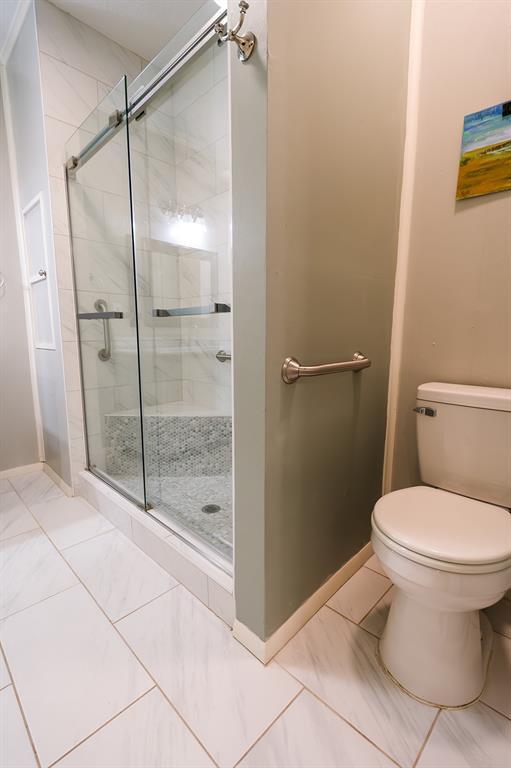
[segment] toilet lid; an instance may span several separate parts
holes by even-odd
[[[511,515],[507,509],[423,485],[392,492],[382,497],[375,505],[373,516],[374,522],[381,532],[405,548],[431,558],[451,563],[479,564],[500,562],[511,557]]]

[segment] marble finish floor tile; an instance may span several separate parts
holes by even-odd
[[[300,690],[299,684],[274,663],[265,667],[234,639],[226,625],[182,587],[179,586],[119,622],[117,627],[219,766],[233,766]]]
[[[504,597],[502,600],[486,609],[485,612],[494,630],[499,633],[511,638],[511,601]]]
[[[335,610],[356,623],[360,622],[364,617],[392,585],[390,580],[373,571],[366,568],[361,568],[334,594],[327,604]]]
[[[0,541],[38,528],[39,526],[22,501],[15,491],[0,494]]]
[[[153,682],[83,587],[79,585],[14,615],[0,623],[0,638],[13,675],[31,734],[42,766],[48,766],[152,687]],[[38,639],[34,643],[34,632]]]
[[[62,558],[56,551],[43,532],[37,530],[8,539],[0,543],[0,619],[60,592],[77,583],[77,579]]]
[[[377,637],[381,637],[387,620],[392,600],[396,589],[393,586],[378,602],[365,618],[360,623],[359,625]]]
[[[323,607],[277,656],[277,661],[324,701],[332,707],[403,767],[412,766],[436,714],[436,709],[420,703],[400,691],[383,672],[377,660],[377,640],[366,632],[327,607]]]
[[[379,559],[375,553],[365,563],[364,567],[368,568],[380,574],[380,575],[387,576],[383,568]]]
[[[176,586],[178,582],[119,531],[113,530],[65,550],[62,554],[111,620],[115,621]]]
[[[0,691],[0,767],[5,768],[37,768],[37,763],[16,698],[13,687],[9,686]]]
[[[79,543],[113,529],[112,524],[83,498],[79,497],[69,498],[63,495],[61,498],[55,499],[33,506],[31,510],[41,526],[59,550]]]
[[[466,709],[458,710],[442,710],[417,765],[420,768],[509,768],[511,764],[511,722],[480,703]]]
[[[25,504],[29,507],[34,504],[64,496],[63,492],[57,486],[42,470],[11,477],[10,482]]]
[[[178,715],[158,689],[154,688],[113,720],[71,752],[58,763],[58,768],[212,768],[214,764]]]
[[[5,661],[1,652],[0,653],[0,690],[11,683],[10,677],[8,671]]]
[[[307,691],[303,691],[284,713],[261,738],[240,763],[240,768],[281,768],[286,765],[295,768],[383,768],[390,768],[396,765],[349,725]]]
[[[494,643],[486,687],[480,699],[499,712],[511,718],[511,639],[494,633]]]
[[[12,486],[7,478],[0,478],[0,494],[11,492],[14,490],[13,486]]]

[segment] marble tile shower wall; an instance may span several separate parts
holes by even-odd
[[[113,86],[126,73],[131,80],[139,74],[145,63],[141,58],[43,0],[37,0],[36,8],[42,91],[51,197],[53,234],[58,283],[68,415],[71,443],[72,482],[76,483],[85,460],[79,364],[69,232],[63,164],[65,160],[65,144],[91,111],[95,109],[104,92]],[[108,399],[108,392],[97,392],[97,400]],[[95,258],[101,258],[99,243]]]
[[[231,304],[230,211],[230,171],[227,51],[213,43],[200,52],[173,80],[171,88],[144,118],[131,126],[130,139],[134,159],[134,186],[137,248],[141,282],[148,288],[141,315],[141,334],[144,339],[152,339],[155,362],[169,355],[179,358],[181,390],[175,390],[176,397],[191,405],[211,409],[221,414],[229,414],[231,409],[231,366],[218,361],[215,356],[220,349],[231,349],[231,315],[152,319],[152,308],[201,305],[216,301]],[[195,224],[176,222],[176,211],[192,212],[199,217]],[[156,403],[160,405],[170,400],[168,393],[156,391]],[[161,178],[154,179],[152,169],[162,169]],[[152,391],[148,399],[144,392],[146,402],[152,403]],[[144,162],[137,160],[139,152]]]

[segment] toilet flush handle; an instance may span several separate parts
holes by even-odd
[[[437,410],[429,407],[418,406],[413,408],[413,411],[419,414],[424,415],[431,417],[435,417],[437,414]]]

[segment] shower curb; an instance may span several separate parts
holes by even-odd
[[[232,629],[234,623],[235,612],[232,577],[190,548],[167,529],[85,469],[80,474],[79,493],[117,528],[128,537],[153,560],[191,592]]]

